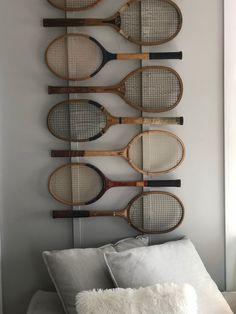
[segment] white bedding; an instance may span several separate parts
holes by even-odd
[[[56,292],[49,292],[39,291],[35,293],[35,294],[32,298],[30,304],[28,308],[27,314],[64,314],[64,312],[59,299]],[[223,294],[225,298],[228,302],[232,309],[235,314],[236,312],[236,293],[234,292],[224,292]]]
[[[39,291],[34,294],[34,295],[31,300],[30,304],[28,308],[27,314],[64,314],[64,311],[61,304],[60,300],[56,292],[51,292]]]

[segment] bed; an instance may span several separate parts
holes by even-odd
[[[37,291],[32,298],[28,308],[27,314],[65,314],[65,313],[61,305],[59,297],[58,297],[56,292]],[[233,312],[236,313],[236,292],[223,292],[223,294],[225,298],[229,304]]]
[[[27,314],[62,314],[66,312],[73,314],[80,312],[84,313],[84,309],[80,308],[76,308],[76,297],[84,291],[101,290],[105,293],[110,289],[117,287],[125,289],[128,288],[138,289],[142,286],[149,290],[152,285],[164,285],[167,283],[179,286],[187,283],[190,288],[194,290],[195,297],[190,299],[188,294],[185,298],[186,303],[195,299],[194,302],[195,313],[198,307],[199,313],[216,313],[221,314],[232,313],[229,307],[236,314],[236,292],[224,292],[223,297],[217,286],[208,273],[202,262],[202,261],[191,240],[185,237],[180,239],[154,245],[149,245],[149,239],[144,236],[137,236],[139,237],[123,239],[114,244],[108,244],[99,248],[71,249],[56,251],[47,251],[43,252],[43,258],[49,274],[57,292],[52,292],[38,291],[33,295],[28,308]],[[170,295],[170,303],[181,303],[181,294],[177,293],[173,294],[168,290],[164,295]],[[164,294],[158,291],[153,296],[154,299]],[[90,296],[86,302],[90,305],[92,301]],[[152,306],[152,310],[156,311],[156,302]],[[190,307],[187,312],[192,313],[193,307]],[[167,304],[165,299],[159,303]],[[81,307],[85,302],[80,300]],[[109,307],[109,302],[104,305]],[[158,264],[158,268],[152,266]],[[124,295],[122,295],[122,302],[124,299]],[[176,296],[178,301],[174,301]],[[177,313],[183,313],[182,310]]]

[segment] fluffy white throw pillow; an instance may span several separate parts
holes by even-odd
[[[78,314],[158,314],[197,314],[197,297],[194,288],[188,284],[179,285],[171,283],[171,284],[156,285],[148,287],[136,289],[130,289],[132,288],[125,289],[119,288],[111,290],[86,291],[78,293],[76,297],[76,309]]]

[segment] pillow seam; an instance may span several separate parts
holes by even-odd
[[[54,280],[54,276],[53,276],[49,266],[47,262],[47,257],[45,255],[48,253],[44,252],[42,256],[43,256],[43,259],[45,264],[50,277],[56,289],[58,295],[63,306],[63,308],[66,314],[70,314],[69,313],[65,305],[61,294],[55,279]]]
[[[107,267],[109,271],[111,277],[113,281],[113,282],[118,289],[119,287],[119,286],[111,269],[108,262],[106,255],[106,253],[104,253],[104,259]]]

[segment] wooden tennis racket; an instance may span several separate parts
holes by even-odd
[[[80,11],[89,9],[93,7],[98,4],[101,0],[48,0],[49,3],[53,6],[59,9],[66,11]]]
[[[58,94],[81,93],[113,93],[121,97],[128,104],[138,110],[146,112],[161,112],[168,111],[177,106],[181,99],[183,94],[183,83],[178,73],[169,67],[157,66],[146,66],[131,72],[118,84],[111,86],[72,86],[58,87],[48,86],[48,94]]]
[[[88,79],[98,73],[106,63],[112,60],[141,60],[164,59],[182,59],[182,52],[170,52],[136,53],[122,53],[116,54],[108,52],[97,40],[92,37],[78,33],[70,33],[55,39],[47,48],[45,57],[46,63],[51,71],[57,76],[63,79],[68,80],[76,81]]]
[[[157,45],[162,44],[171,40],[180,32],[182,25],[182,15],[180,10],[176,4],[170,0],[131,0],[122,6],[120,10],[111,17],[104,19],[89,19],[69,18],[65,19],[61,18],[55,19],[44,19],[42,24],[46,27],[96,26],[103,26],[107,25],[112,27],[123,36],[130,41],[140,45]]]
[[[148,124],[153,125],[176,124],[183,125],[183,117],[158,117],[160,118],[152,117],[145,118],[141,117],[114,117],[102,106],[95,101],[83,99],[78,99],[74,100],[70,100],[62,102],[54,106],[49,112],[47,120],[48,130],[56,137],[63,140],[73,142],[85,142],[94,140],[102,136],[111,126],[119,124],[132,124],[137,125]]]
[[[170,193],[157,191],[159,192],[145,192],[140,194],[131,200],[125,209],[113,211],[98,211],[76,210],[53,210],[53,218],[70,218],[101,217],[105,216],[120,217],[126,219],[131,226],[142,233],[152,233],[159,234],[172,231],[180,225],[184,218],[184,207],[181,201],[174,195]]]
[[[120,156],[127,160],[132,167],[137,171],[146,175],[157,175],[169,172],[178,167],[183,161],[185,154],[185,150],[183,142],[174,134],[163,130],[152,130],[143,132],[134,137],[124,149],[113,151],[95,151],[73,150],[51,150],[51,157],[116,157]]]
[[[48,188],[51,195],[58,201],[64,204],[73,206],[82,205],[87,205],[95,202],[103,196],[108,189],[115,187],[120,187],[124,186],[129,187],[181,187],[181,180],[156,180],[134,181],[125,181],[121,182],[109,180],[99,169],[92,165],[87,163],[68,163],[58,168],[50,175],[48,183]]]

